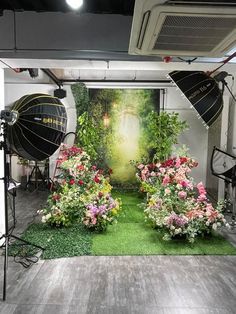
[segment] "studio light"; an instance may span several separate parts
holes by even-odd
[[[66,132],[67,117],[65,108],[58,98],[45,94],[32,94],[24,96],[14,103],[9,115],[9,119],[14,123],[7,123],[7,138],[10,148],[16,153],[25,159],[38,161],[46,159],[54,153],[59,147]],[[5,122],[9,122],[6,118]]]
[[[82,5],[83,4],[83,0],[66,0],[66,2],[71,8],[75,10],[79,9]]]
[[[213,124],[213,123],[218,117],[222,111],[223,107],[223,102],[222,91],[220,90],[216,80],[208,75],[202,71],[174,71],[170,73],[169,72],[169,76],[174,83],[180,90],[190,103],[193,108],[197,111],[198,117],[202,119],[204,124],[207,128]]]

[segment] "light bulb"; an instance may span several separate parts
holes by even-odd
[[[83,0],[66,0],[66,2],[71,8],[75,10],[79,9],[82,5],[83,4]]]

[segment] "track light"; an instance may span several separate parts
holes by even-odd
[[[83,0],[66,0],[66,2],[73,10],[77,10],[78,9],[82,6],[83,2]]]
[[[62,99],[66,97],[67,95],[66,90],[65,90],[60,87],[58,89],[54,90],[54,97],[56,97],[60,99]]]

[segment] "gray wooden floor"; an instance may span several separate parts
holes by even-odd
[[[24,269],[21,265],[14,263],[10,258],[8,273],[7,300],[4,302],[0,301],[0,314],[29,314],[33,313],[58,314],[74,313],[83,314],[127,314],[131,313],[146,314],[203,314],[207,313],[218,314],[236,313],[236,256],[144,256],[102,257],[85,256],[81,257],[65,258],[45,261],[41,260],[28,269]],[[46,193],[35,193],[21,192],[17,201],[17,216],[18,224],[16,232],[19,234],[32,219],[36,211],[45,200]],[[0,257],[0,290],[2,287],[2,272],[3,257]]]
[[[41,261],[24,271],[20,266],[12,263],[9,268],[9,279],[7,301],[0,303],[0,314],[20,314],[37,313],[60,314],[69,313],[90,314],[95,313],[108,314],[149,313],[177,314],[236,313],[236,257],[181,256],[172,256],[100,257],[85,256],[83,257],[65,258],[47,261]]]

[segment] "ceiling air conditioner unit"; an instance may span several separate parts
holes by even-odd
[[[160,0],[136,0],[133,19],[129,49],[129,54],[168,56],[200,56],[219,57],[223,56],[236,45],[236,8],[224,6],[208,6],[210,5],[197,6],[189,4],[179,5],[166,5]]]

